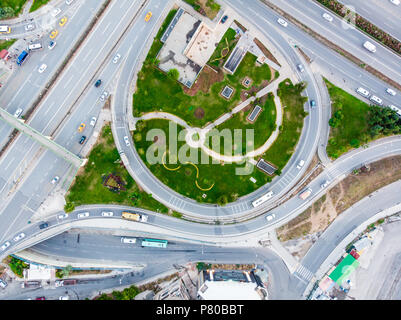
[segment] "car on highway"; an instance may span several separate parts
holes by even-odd
[[[304,72],[304,68],[302,64],[297,64],[297,68],[300,72]]]
[[[92,117],[90,123],[91,126],[95,126],[97,119],[96,117]]]
[[[146,22],[149,21],[152,15],[152,12],[150,11],[146,14],[145,19]]]
[[[105,101],[105,100],[108,96],[109,93],[106,91],[104,91],[101,96],[100,99],[100,101],[103,101],[101,102]]]
[[[330,181],[326,180],[321,184],[321,188],[323,189],[327,187],[329,183],[329,182]]]
[[[273,212],[273,214],[266,216],[266,220],[269,221],[273,220],[275,218],[275,214]]]
[[[55,176],[52,180],[51,182],[52,184],[56,184],[59,180],[60,179],[59,176]]]
[[[400,4],[400,0],[390,0],[391,3],[398,6]]]
[[[65,25],[68,20],[67,17],[62,17],[64,18],[61,18],[59,22],[59,26],[61,26],[61,27]]]
[[[299,171],[303,166],[305,162],[304,160],[300,160],[298,163],[298,165],[296,167]]]
[[[52,12],[52,16],[55,17],[61,12],[61,9],[59,8],[55,8]]]
[[[23,111],[23,109],[21,108],[19,108],[15,111],[14,116],[14,117],[19,118],[21,115]]]
[[[85,128],[86,127],[85,123],[81,123],[78,129],[78,132],[82,132]]]
[[[129,243],[131,244],[136,243],[136,238],[122,237],[121,238],[121,242],[124,243]]]
[[[382,105],[383,103],[382,99],[374,95],[373,95],[368,99],[371,101],[379,105]]]
[[[399,108],[394,105],[389,105],[388,107],[392,110],[396,112],[399,117],[401,117],[401,112],[400,108]]]
[[[6,282],[2,279],[0,279],[0,287],[4,288],[3,289],[7,287],[7,282]]]
[[[130,144],[128,136],[124,136],[124,138],[123,138],[126,145],[126,146],[130,146]]]
[[[224,16],[223,16],[220,22],[223,24],[225,23],[228,18],[228,16],[226,15]]]
[[[10,242],[8,241],[6,242],[0,247],[0,251],[4,251],[5,250],[10,246]]]
[[[102,81],[99,79],[95,82],[95,87],[99,87],[100,86]]]
[[[114,57],[112,61],[115,65],[119,60],[121,58],[121,54],[117,53]]]
[[[12,239],[16,242],[24,238],[25,236],[25,232],[24,234],[23,232],[19,234]]]
[[[50,36],[50,40],[51,39],[57,38],[56,37],[58,34],[58,30],[54,29],[56,30],[54,30],[51,32],[49,38]]]
[[[80,141],[79,139],[79,144],[81,144],[81,145],[85,142],[86,138],[86,136],[81,136]]]
[[[376,52],[376,46],[370,42],[369,41],[365,41],[363,45],[364,48],[373,53]]]
[[[42,73],[46,70],[47,66],[46,64],[42,64],[38,69],[38,72],[41,73]]]
[[[386,91],[386,93],[391,94],[389,95],[395,96],[396,95],[396,91],[390,88],[387,88]]]
[[[323,13],[322,17],[328,21],[331,22],[333,21],[333,17],[329,14],[325,12],[326,13]]]
[[[111,217],[115,214],[112,212],[102,212],[102,216],[105,217]]]
[[[316,104],[315,100],[310,100],[310,105],[312,109],[316,108]]]
[[[36,297],[35,300],[45,300],[47,299],[43,296],[41,297]]]
[[[39,225],[40,230],[41,229],[44,229],[48,227],[49,226],[47,222],[45,222]]]
[[[288,24],[284,19],[280,18],[277,20],[278,23],[284,27],[287,27],[288,25]]]
[[[59,300],[69,300],[69,296],[67,295],[63,296],[61,296],[60,295]]]
[[[25,31],[30,31],[34,29],[35,28],[33,24],[29,24],[25,26]]]
[[[90,213],[88,212],[82,212],[81,214],[80,212],[77,216],[77,218],[81,218],[88,217]]]
[[[74,0],[67,0],[64,2],[68,5],[71,5],[69,4],[73,3]]]
[[[359,94],[365,97],[369,97],[370,94],[369,91],[361,87],[360,87],[355,91]]]
[[[58,219],[62,220],[68,218],[68,215],[69,214],[66,213],[58,215]]]
[[[51,50],[56,46],[56,42],[54,41],[50,41],[48,47],[49,50]]]

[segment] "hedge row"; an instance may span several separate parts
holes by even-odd
[[[401,42],[396,39],[367,20],[359,15],[360,14],[355,13],[355,25],[360,29],[368,34],[383,44],[396,52],[396,53],[401,54]],[[336,0],[315,0],[317,1],[334,12],[343,17],[350,15],[351,11],[344,5],[340,3]]]

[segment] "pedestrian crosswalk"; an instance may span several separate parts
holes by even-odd
[[[296,270],[295,269],[294,276],[295,276],[300,280],[306,283],[310,282],[314,275],[311,271],[302,265],[300,264]]]
[[[181,199],[177,198],[179,197],[172,196],[169,201],[173,207],[178,207],[176,208],[182,209],[185,205],[185,201]]]

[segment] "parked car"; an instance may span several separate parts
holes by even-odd
[[[97,118],[96,117],[92,117],[90,123],[91,126],[95,126]]]
[[[68,215],[69,214],[66,213],[58,215],[58,219],[62,220],[68,218]]]
[[[102,212],[102,216],[105,217],[111,217],[115,214],[112,212]]]
[[[59,180],[60,179],[59,176],[55,176],[52,180],[51,182],[52,184],[56,184]]]
[[[288,25],[288,24],[284,19],[280,18],[277,20],[278,23],[284,27],[287,27]]]
[[[100,86],[102,81],[99,79],[95,82],[95,87],[99,87]]]
[[[47,222],[40,224],[39,227],[40,229],[44,229],[48,227],[49,226]]]
[[[88,212],[81,212],[83,213],[79,213],[77,216],[77,218],[82,218],[87,217],[91,214]]]
[[[25,236],[25,232],[24,234],[23,232],[19,234],[12,239],[16,242],[24,238]]]
[[[228,16],[226,15],[224,16],[223,16],[220,22],[223,24],[225,23],[228,18]]]
[[[121,57],[121,56],[118,52],[114,57],[112,61],[115,65],[119,60]]]
[[[86,136],[82,136],[79,141],[79,145],[80,143],[81,145],[85,142],[86,138]]]
[[[273,220],[275,218],[275,214],[273,212],[273,214],[266,216],[266,220],[269,221]]]
[[[130,146],[130,144],[128,136],[124,136],[124,139],[126,146]]]

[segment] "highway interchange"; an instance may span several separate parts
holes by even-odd
[[[284,169],[281,176],[274,179],[272,183],[224,207],[205,205],[183,197],[160,183],[143,164],[134,148],[127,147],[123,141],[123,136],[130,136],[128,120],[131,82],[144,57],[146,47],[174,1],[151,0],[147,1],[112,1],[89,35],[30,118],[28,124],[63,147],[78,155],[82,149],[76,129],[81,122],[88,123],[93,116],[97,117],[103,104],[99,99],[101,92],[106,89],[112,95],[113,133],[118,150],[123,151],[126,156],[125,164],[129,172],[143,189],[151,193],[160,202],[194,220],[213,222],[217,219],[224,221],[244,221],[236,224],[222,225],[196,224],[148,212],[150,225],[157,226],[162,235],[163,229],[183,234],[182,238],[216,244],[260,237],[297,216],[326,191],[320,188],[321,182],[328,180],[334,184],[360,165],[401,153],[401,140],[397,137],[388,138],[370,144],[369,148],[354,150],[335,161],[325,165],[325,170],[309,184],[314,194],[305,202],[295,197],[268,212],[297,182],[306,170],[321,141],[321,134],[327,137],[330,102],[324,92],[319,73],[353,94],[357,86],[363,86],[384,99],[385,104],[401,105],[399,94],[394,98],[383,93],[388,85],[325,46],[290,23],[284,30],[276,22],[278,15],[260,1],[245,2],[240,0],[225,2],[235,13],[273,43],[285,58],[298,78],[308,83],[306,94],[309,99],[315,99],[322,108],[312,110],[306,107],[310,115],[306,118],[302,134],[295,153]],[[60,176],[61,180],[57,188],[63,188],[65,193],[78,169],[25,136],[19,135],[0,158],[1,205],[0,244],[22,231],[26,234],[26,239],[17,246],[13,245],[2,254],[33,245],[40,234],[37,223],[28,224],[32,215],[55,188],[50,182],[55,175]],[[57,45],[53,51],[43,50],[43,53],[33,53],[24,65],[0,91],[1,106],[12,114],[20,105],[30,106],[58,68],[79,37],[101,4],[97,1],[87,0],[84,5],[78,0],[73,7],[61,7],[69,16],[70,21],[57,38]],[[318,23],[323,9],[312,1],[308,1],[308,10],[300,11],[301,3],[273,0],[275,4],[320,33],[327,34],[329,28],[332,40],[367,63],[384,72],[394,80],[401,84],[400,57],[381,46],[373,56],[360,46],[367,37],[356,30],[344,30],[338,18],[328,27],[324,21]],[[47,219],[50,227],[43,239],[52,237],[69,229],[71,221],[77,220],[76,214],[85,210],[79,208],[65,221],[57,220],[57,214]],[[275,196],[256,211],[251,205],[252,201],[268,191],[273,189]],[[1,144],[5,144],[12,128],[5,123],[0,122]],[[301,47],[314,61],[310,68],[297,53],[294,44]],[[96,207],[88,209],[98,220],[104,220],[99,213],[108,206]],[[49,65],[45,73],[37,77],[37,68],[43,60]],[[298,73],[295,65],[300,62],[304,63],[307,73]],[[117,51],[123,56],[118,64],[113,64],[111,60]],[[153,14],[148,24],[143,22],[144,15],[151,10]],[[301,171],[295,168],[301,158],[307,162]],[[100,90],[92,86],[97,79],[104,79]],[[265,216],[274,212],[276,219],[267,223]],[[314,273],[316,265],[307,263],[306,267]],[[92,134],[94,129],[88,127],[85,132]],[[195,253],[190,260],[201,259]],[[64,223],[65,228],[51,228]],[[299,296],[304,288],[300,281]]]

